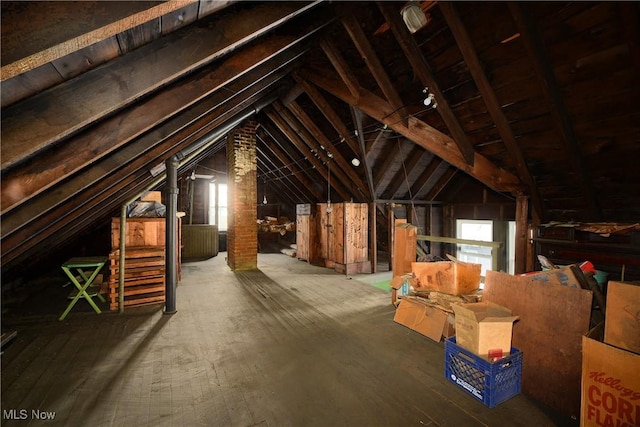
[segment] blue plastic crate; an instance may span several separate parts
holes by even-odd
[[[499,404],[520,393],[521,389],[522,359],[522,351],[512,346],[510,355],[492,363],[457,345],[455,337],[445,339],[445,377],[451,382],[475,398],[481,401],[491,409]]]

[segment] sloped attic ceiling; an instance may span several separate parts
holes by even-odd
[[[132,2],[2,2],[2,146],[1,243],[3,271],[50,253],[65,242],[114,216],[121,205],[161,179],[149,172],[174,154],[187,151],[181,170],[224,146],[223,129],[248,116],[258,119],[259,175],[272,178],[286,202],[300,203],[324,200],[329,186],[333,200],[441,200],[463,180],[477,180],[497,192],[528,195],[532,214],[543,220],[636,221],[640,218],[640,187],[636,163],[640,153],[640,62],[638,4],[630,2],[416,2],[429,23],[411,34],[399,13],[406,2],[242,2],[214,1]],[[429,93],[434,96],[431,106],[422,102]],[[357,168],[351,164],[353,157],[362,161]]]

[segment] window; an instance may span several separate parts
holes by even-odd
[[[456,237],[460,239],[484,241],[501,241],[493,237],[496,231],[498,236],[505,235],[498,230],[493,230],[495,226],[502,226],[499,224],[504,224],[507,229],[503,231],[506,235],[506,251],[496,251],[496,256],[501,256],[502,252],[506,254],[506,260],[496,259],[496,265],[501,266],[500,269],[505,269],[510,274],[514,274],[515,256],[515,221],[501,222],[495,222],[488,220],[457,220],[456,225]],[[457,258],[462,261],[482,264],[481,275],[486,277],[486,271],[493,269],[492,247],[462,244],[457,245]]]
[[[227,184],[210,183],[209,188],[209,224],[218,226],[218,231],[227,231]]]
[[[485,241],[489,242],[493,241],[493,223],[489,220],[456,220],[457,232],[456,234],[458,239]],[[482,277],[486,275],[486,271],[492,269],[492,251],[490,246],[482,246],[463,244],[457,244],[457,257],[460,261],[474,263],[482,265],[481,272]]]

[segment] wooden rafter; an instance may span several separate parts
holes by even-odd
[[[395,7],[392,3],[378,1],[378,5],[404,53],[411,65],[414,72],[422,84],[434,95],[437,102],[437,112],[441,115],[460,151],[468,164],[473,165],[475,150],[468,138],[440,88],[438,83],[432,73],[429,66],[420,49],[406,26],[402,21],[400,15]]]
[[[258,171],[258,182],[261,181],[274,185],[286,192],[287,198],[295,204],[311,199],[308,195],[307,189],[300,189],[298,183],[294,182],[293,178],[287,174],[282,172],[282,168],[286,169],[283,164],[279,162],[276,157],[267,155],[265,146],[256,145],[257,157],[257,161],[262,165],[262,169]]]
[[[409,153],[405,161],[402,155],[403,150],[400,147],[401,159],[401,166],[392,179],[386,192],[389,196],[389,199],[395,199],[396,195],[403,185],[407,185],[407,191],[409,191],[411,183],[407,179],[420,162],[425,152],[423,148],[414,144],[412,149]],[[397,144],[400,144],[399,140]]]
[[[384,128],[382,129],[381,129],[376,133],[375,137],[370,139],[370,142],[367,143],[366,148],[366,156],[368,157],[371,152],[380,144],[384,142],[386,139],[386,135],[389,131],[385,128]]]
[[[351,136],[352,131],[348,129],[339,115],[333,108],[318,89],[305,80],[295,76],[296,80],[303,88],[306,93],[316,106],[338,133],[342,137],[353,152],[355,154],[359,153],[360,149],[358,142]]]
[[[272,152],[279,153],[279,157],[286,159],[291,171],[309,188],[314,188],[314,197],[317,196],[314,200],[321,200],[324,198],[323,193],[318,193],[316,183],[325,179],[320,171],[315,168],[315,165],[310,162],[307,156],[298,149],[272,122],[268,120],[261,121],[261,127],[264,131],[265,135],[269,138],[268,144]],[[299,153],[302,157],[296,156]]]
[[[259,100],[263,93],[254,93],[236,101],[235,105],[222,104],[209,115],[177,116],[118,151],[102,158],[90,167],[76,174],[52,191],[39,195],[28,203],[20,206],[8,215],[2,217],[2,235],[1,248],[4,260],[9,261],[20,251],[35,247],[50,236],[72,227],[81,227],[82,222],[78,218],[88,217],[85,213],[98,207],[102,210],[108,210],[106,201],[126,199],[136,193],[131,194],[130,188],[138,188],[138,181],[143,183],[155,179],[149,172],[154,166],[208,134]]]
[[[400,147],[395,142],[391,144],[389,151],[386,155],[381,165],[376,167],[376,171],[373,182],[374,187],[376,194],[381,194],[383,189],[380,186],[382,181],[387,174],[390,168],[397,160],[400,153]]]
[[[272,187],[277,189],[278,197],[283,197],[293,204],[299,203],[303,202],[302,193],[295,188],[291,183],[280,179],[274,173],[274,178],[262,180],[264,184],[269,183]],[[258,147],[257,149],[257,174],[265,176],[269,174],[269,172],[279,168],[269,157],[264,155]]]
[[[50,145],[77,132],[136,101],[151,92],[224,55],[313,7],[314,3],[304,5],[279,3],[264,5],[260,11],[252,10],[227,16],[214,16],[216,25],[198,26],[188,32],[175,32],[161,39],[143,46],[128,54],[117,58],[80,76],[34,96],[3,110],[2,121],[2,169],[18,163]],[[319,23],[314,28],[319,29],[327,23]],[[311,32],[305,31],[303,37],[309,36]]]
[[[551,107],[551,112],[556,126],[561,132],[567,157],[581,189],[583,197],[589,207],[591,217],[598,222],[602,217],[602,211],[598,203],[591,175],[585,166],[583,160],[583,150],[576,138],[570,118],[561,95],[557,81],[551,68],[538,32],[531,21],[527,5],[509,1],[508,5],[526,49],[532,60],[541,89],[547,102]]]
[[[453,167],[448,167],[444,173],[426,195],[424,199],[431,200],[435,200],[440,193],[447,185],[455,175],[457,172],[459,170]]]
[[[355,172],[351,164],[341,153],[323,132],[319,128],[301,106],[294,101],[289,104],[288,109],[316,140],[330,152],[333,154],[336,165],[340,167],[342,171],[357,188],[366,199],[367,192],[367,188],[360,178]]]
[[[523,154],[519,147],[512,129],[502,109],[495,93],[483,69],[476,51],[473,46],[473,42],[452,3],[440,1],[439,6],[453,35],[476,85],[503,141],[515,165],[516,170],[528,187],[536,210],[542,213],[542,204],[538,193],[537,186],[526,164]]]
[[[317,158],[302,138],[298,135],[296,131],[290,127],[288,123],[282,118],[273,109],[267,109],[266,114],[273,123],[293,144],[310,162],[315,169],[321,174],[323,179],[328,182],[329,180],[328,168],[326,163]],[[349,200],[351,196],[342,186],[335,178],[330,180],[332,188],[345,200]]]
[[[476,152],[474,164],[470,166],[462,156],[451,138],[418,119],[410,116],[408,125],[404,125],[398,113],[388,102],[372,93],[361,88],[359,101],[354,99],[341,81],[328,77],[328,72],[323,73],[306,69],[301,72],[301,76],[345,102],[362,110],[364,113],[406,137],[449,163],[474,177],[496,191],[516,191],[524,187],[518,178],[505,170],[498,167],[486,158]]]
[[[417,195],[421,193],[429,180],[440,166],[440,165],[444,163],[442,159],[434,157],[431,161],[427,167],[421,174],[411,187],[411,191],[409,196],[412,200],[417,197]]]
[[[93,44],[187,6],[196,0],[176,0],[167,2],[122,2],[109,4],[108,13],[101,2],[87,2],[73,12],[77,15],[71,24],[68,18],[68,11],[66,7],[58,7],[57,2],[35,3],[25,8],[24,4],[20,9],[20,16],[15,18],[13,25],[20,25],[19,30],[14,26],[12,34],[3,34],[1,80],[3,81],[38,67]],[[61,23],[58,27],[32,25],[34,21],[44,19],[51,23]],[[3,15],[5,10],[3,4]]]
[[[269,141],[271,136],[263,138],[258,134],[257,138],[264,143],[265,147],[272,155],[276,157],[281,164],[291,175],[291,179],[294,179],[300,184],[297,186],[312,197],[307,196],[310,201],[322,200],[322,195],[318,193],[313,183],[299,167],[297,161],[288,155],[273,141]]]
[[[369,191],[370,200],[374,201],[377,197],[373,181],[372,170],[371,165],[367,157],[363,125],[363,113],[358,109],[352,106],[350,106],[353,119],[356,127],[357,135],[360,147],[360,155],[365,172]]]
[[[359,23],[356,14],[349,13],[342,16],[342,22],[344,26],[368,67],[385,97],[392,106],[394,111],[398,113],[405,123],[407,115],[406,110],[401,99],[371,44]]]
[[[321,41],[320,45],[324,52],[342,79],[345,84],[349,89],[353,97],[357,99],[359,96],[359,84],[357,78],[334,44],[329,39],[325,39]]]
[[[306,119],[304,123],[297,119],[293,113],[285,108],[278,102],[273,102],[272,107],[277,113],[309,148],[318,155],[321,160],[326,164],[332,163],[331,169],[332,173],[340,180],[342,184],[350,193],[349,197],[358,200],[363,199],[357,183],[352,181],[350,175],[347,171],[352,172],[343,156],[331,145],[334,151],[320,142],[319,138],[323,139],[323,143],[328,141],[325,137],[323,138],[321,133],[316,133],[313,123]],[[308,131],[307,126],[311,127],[314,131]],[[299,108],[297,113],[304,113]],[[308,117],[302,114],[303,119]],[[291,102],[290,106],[295,104]]]
[[[302,44],[290,46],[292,39],[275,37],[269,43],[240,52],[233,60],[224,61],[213,71],[203,70],[153,96],[147,98],[120,113],[115,115],[68,139],[45,156],[39,157],[28,163],[3,171],[1,201],[3,215],[18,205],[73,175],[97,159],[117,150],[158,124],[186,110],[217,90],[224,88],[224,98],[216,97],[220,103],[251,90],[259,91],[283,77],[297,59],[306,51]],[[20,188],[20,192],[8,191],[9,188]],[[292,48],[282,52],[282,48],[287,46]]]

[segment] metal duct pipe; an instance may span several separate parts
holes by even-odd
[[[164,314],[172,314],[176,313],[176,266],[177,259],[176,244],[177,218],[177,203],[178,195],[177,172],[179,164],[178,160],[175,155],[166,160],[166,171],[167,175],[166,186],[166,233],[165,244],[166,248],[165,269],[166,278],[165,289],[165,309]]]

